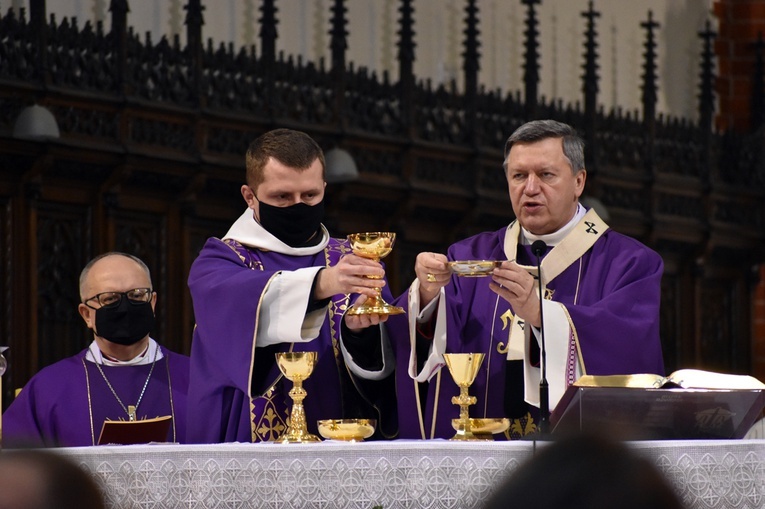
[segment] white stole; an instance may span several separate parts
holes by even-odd
[[[546,370],[550,389],[550,409],[554,408],[567,388],[567,368],[569,353],[569,340],[575,329],[564,305],[546,299],[542,304],[545,321]],[[590,209],[565,238],[550,251],[541,262],[542,276],[542,292],[546,291],[546,285],[584,255],[605,232],[609,227],[597,214],[594,209]],[[534,327],[525,327],[523,321],[514,315],[507,344],[507,360],[524,360],[525,396],[526,402],[539,407],[539,384],[541,377],[541,369],[528,363],[531,333]],[[504,251],[509,261],[516,258],[517,246],[521,228],[517,220],[508,226],[505,238]],[[537,295],[539,282],[537,266],[521,266],[536,278],[535,293]],[[576,367],[584,373],[585,368],[579,355],[580,365]],[[537,342],[539,342],[538,332],[534,331]]]

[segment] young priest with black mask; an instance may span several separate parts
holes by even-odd
[[[322,223],[324,213],[325,167],[323,151],[308,134],[288,129],[277,129],[264,134],[252,142],[246,154],[246,181],[240,191],[248,207],[222,238],[209,239],[192,265],[188,281],[197,321],[192,345],[189,420],[189,441],[203,443],[277,441],[287,429],[290,384],[279,372],[274,353],[293,351],[318,351],[318,361],[304,386],[308,394],[303,403],[309,432],[316,434],[317,419],[378,418],[378,431],[387,436],[395,432],[396,420],[383,418],[381,404],[374,392],[383,384],[392,382],[393,365],[383,315],[348,316],[344,312],[352,304],[374,296],[379,287],[390,298],[381,263],[354,255],[346,239],[332,239]]]

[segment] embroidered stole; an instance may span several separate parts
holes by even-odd
[[[546,292],[546,285],[584,255],[610,227],[598,216],[594,209],[590,209],[570,233],[543,258],[541,264],[543,281],[539,281],[537,266],[520,266],[526,270],[535,277],[535,294],[538,294],[538,285],[542,283],[542,291]],[[499,353],[507,353],[507,360],[522,360],[527,342],[527,334],[531,334],[531,328],[525,329],[523,320],[513,315],[506,348]],[[509,261],[517,257],[517,247],[521,232],[521,228],[517,220],[508,226],[505,238],[504,251]],[[575,349],[575,345],[569,342],[569,349]],[[576,355],[569,355],[570,358],[576,359]],[[570,337],[575,331],[570,331]]]

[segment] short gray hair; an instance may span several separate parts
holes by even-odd
[[[534,120],[522,125],[512,133],[505,144],[503,168],[507,172],[507,161],[512,146],[516,143],[531,143],[551,138],[561,138],[563,145],[563,154],[568,160],[574,175],[585,168],[584,151],[584,141],[573,127],[567,124],[553,120]]]
[[[80,275],[79,282],[79,288],[81,301],[87,297],[83,293],[83,287],[86,279],[93,265],[101,259],[111,256],[122,256],[130,259],[134,261],[143,269],[146,274],[151,286],[151,275],[150,270],[146,264],[142,260],[135,256],[127,253],[121,252],[113,251],[101,254],[89,261],[83,269]]]

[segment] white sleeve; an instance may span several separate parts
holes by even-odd
[[[323,267],[318,266],[299,269],[294,271],[284,271],[279,273],[272,278],[262,297],[258,311],[259,315],[256,336],[256,346],[263,347],[280,343],[308,342],[318,337],[322,325],[326,316],[326,307],[306,313],[314,280],[317,274]]]
[[[445,364],[444,355],[446,347],[446,321],[445,292],[441,287],[439,296],[430,303],[422,310],[420,309],[419,294],[419,280],[415,279],[410,287],[408,297],[408,307],[410,342],[410,355],[408,372],[411,378],[419,382],[429,381]],[[427,314],[428,320],[436,307],[438,311],[433,339],[428,357],[425,362],[421,371],[417,373],[416,336],[416,324],[426,321],[423,317]]]

